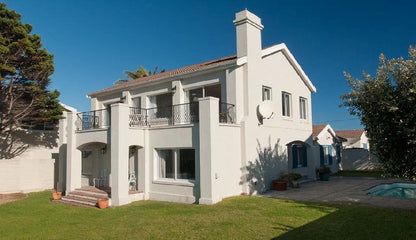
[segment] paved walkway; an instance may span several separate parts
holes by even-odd
[[[285,191],[270,191],[264,194],[264,196],[268,197],[301,201],[315,202],[334,203],[339,203],[351,205],[353,204],[360,205],[406,209],[411,209],[416,210],[416,199],[407,199],[387,197],[373,196],[366,194],[367,190],[372,187],[382,183],[386,183],[399,182],[396,180],[390,180],[369,178],[351,177],[337,177],[331,176],[330,181],[314,181],[301,184],[300,188],[292,188]]]

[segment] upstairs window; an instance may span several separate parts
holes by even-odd
[[[300,119],[307,119],[307,99],[302,97],[300,97],[299,100],[300,117]]]
[[[282,116],[285,116],[290,117],[291,115],[291,94],[286,92],[282,92]]]
[[[271,101],[272,99],[272,89],[270,87],[264,86],[262,88],[262,100],[264,101],[268,101],[266,100]]]

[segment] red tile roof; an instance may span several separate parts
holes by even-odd
[[[98,91],[88,94],[89,96],[108,92],[124,88],[130,86],[145,82],[148,82],[162,79],[176,76],[182,74],[194,72],[205,69],[213,68],[219,66],[226,65],[236,61],[236,55],[231,55],[233,56],[229,56],[205,62],[192,65],[169,71],[164,72],[149,76],[136,79],[135,80],[120,84],[109,87],[102,90]]]
[[[335,133],[339,136],[343,138],[360,138],[362,134],[365,131],[362,129],[358,129],[354,130],[345,130],[335,131]]]
[[[322,124],[324,125],[313,125],[313,134],[312,132],[313,137],[317,137],[322,130],[328,125],[326,124]]]
[[[230,64],[236,61],[237,59],[236,55],[232,55],[230,56],[224,57],[217,59],[184,67],[177,69],[168,71],[154,75],[136,79],[135,80],[113,86],[88,94],[88,96],[104,93],[110,92],[116,90],[123,89],[129,86],[132,86],[140,83],[154,81],[172,77],[183,74],[195,72],[201,70],[212,68],[219,66]],[[263,50],[276,46],[277,45],[272,45],[267,47],[263,48]]]

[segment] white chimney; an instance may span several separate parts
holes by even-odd
[[[237,58],[247,56],[247,58],[251,58],[251,56],[256,57],[260,57],[262,48],[261,37],[261,31],[264,27],[261,23],[261,19],[252,13],[247,10],[243,10],[243,11],[236,13],[236,18],[233,22],[236,27],[237,51]]]

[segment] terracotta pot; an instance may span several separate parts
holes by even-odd
[[[98,206],[100,209],[104,209],[108,207],[108,199],[99,199],[98,202]]]
[[[285,191],[287,188],[287,181],[281,180],[274,180],[273,183],[273,189],[279,191]]]
[[[52,196],[54,200],[57,200],[61,199],[62,196],[62,192],[54,192],[53,191]]]

